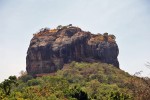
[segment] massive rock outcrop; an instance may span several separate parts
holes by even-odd
[[[44,73],[49,73],[57,71],[59,69],[63,68],[63,65],[72,61],[79,61],[96,62],[98,61],[110,64],[112,64],[118,68],[119,68],[119,63],[117,57],[119,52],[118,47],[115,41],[115,36],[113,35],[108,35],[108,33],[100,34],[93,34],[89,32],[83,31],[80,28],[72,26],[67,26],[63,27],[59,27],[56,29],[51,29],[51,30],[46,28],[41,30],[39,33],[35,34],[34,35],[30,43],[30,45],[27,52],[26,63],[26,69],[29,74],[34,75]]]

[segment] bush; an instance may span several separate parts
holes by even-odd
[[[21,76],[19,79],[26,83],[27,81],[32,79],[34,78],[30,75],[23,75],[25,76]]]
[[[42,80],[38,79],[31,79],[33,80],[28,80],[27,85],[29,86],[33,86],[37,85],[42,84]]]
[[[70,88],[68,95],[72,97],[72,98],[76,98],[78,100],[89,100],[88,97],[87,93],[83,91],[80,87],[75,86],[75,88],[74,86],[71,90]]]
[[[132,99],[130,95],[121,93],[117,91],[118,92],[111,92],[110,94],[110,98],[108,99],[113,100],[131,100]]]

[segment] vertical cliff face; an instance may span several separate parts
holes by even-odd
[[[32,75],[34,75],[44,73],[49,73],[57,71],[59,69],[63,68],[63,65],[72,61],[75,61],[98,62],[98,61],[110,64],[112,64],[118,68],[119,68],[119,63],[117,57],[119,52],[118,47],[115,41],[115,36],[113,35],[108,35],[108,33],[103,34],[92,34],[89,32],[82,31],[80,28],[71,26],[67,26],[69,27],[64,27],[57,29],[51,29],[53,30],[45,29],[41,30],[39,33],[35,34],[30,43],[30,45],[27,52],[26,63],[26,68],[28,73]]]

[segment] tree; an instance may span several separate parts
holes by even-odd
[[[116,39],[115,35],[111,34],[109,36],[113,39],[115,40]]]
[[[20,77],[19,75],[18,79],[23,81],[24,82],[28,82],[26,81],[30,80],[34,78],[32,76],[27,74],[27,71],[23,71],[23,69],[20,73]]]
[[[104,36],[108,36],[108,33],[106,32],[102,35]]]
[[[69,24],[68,27],[72,27],[72,24]]]
[[[27,71],[25,71],[21,70],[19,74],[20,74],[20,77],[27,75]]]
[[[30,75],[25,75],[18,78],[24,82],[28,82],[26,81],[30,80],[34,78]]]
[[[147,62],[146,67],[148,67],[150,70],[150,62]]]
[[[107,41],[108,41],[108,33],[106,32],[102,35],[104,36],[104,40]]]
[[[2,88],[3,89],[5,94],[8,95],[10,95],[11,90],[13,85],[17,85],[16,86],[18,85],[16,76],[9,76],[9,78],[4,80],[1,84],[0,82],[0,88]]]
[[[78,100],[88,100],[88,96],[87,93],[81,90],[80,87],[75,86],[74,88],[70,90],[70,93],[71,97],[76,98]]]
[[[62,25],[58,25],[57,28],[58,30],[62,28],[63,26]]]

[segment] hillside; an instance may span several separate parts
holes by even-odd
[[[7,96],[3,93],[1,88],[0,92],[0,99],[7,100],[149,100],[150,96],[150,86],[149,84],[150,80],[147,78],[141,78],[134,76],[129,75],[128,73],[121,70],[117,68],[110,64],[102,63],[92,63],[74,62],[73,60],[73,62],[69,64],[65,64],[62,70],[58,70],[57,72],[49,74],[50,75],[43,75],[42,77],[32,78],[32,76],[28,75],[24,75],[20,76],[18,80],[17,79],[18,86],[13,86],[12,91],[11,89],[11,94]]]

